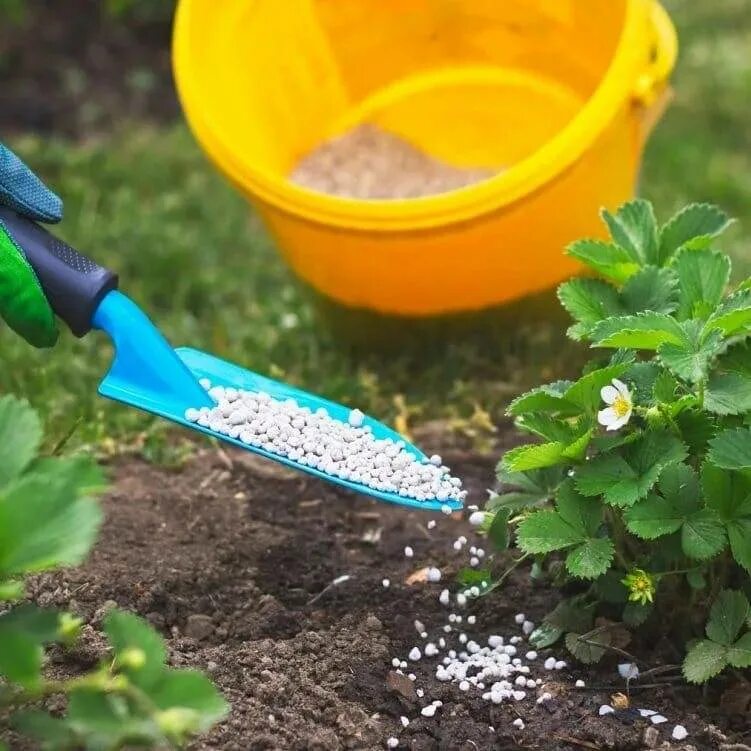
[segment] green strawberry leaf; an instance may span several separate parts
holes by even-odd
[[[566,634],[565,641],[566,647],[573,656],[581,662],[585,664],[593,664],[599,661],[604,655],[611,642],[611,632],[607,629],[596,629],[595,631],[584,634],[573,632]]]
[[[749,601],[742,592],[734,590],[723,590],[718,596],[712,606],[706,628],[706,635],[712,641],[725,646],[730,646],[737,639],[738,635],[748,619],[750,611]]]
[[[681,530],[681,541],[683,552],[690,557],[701,560],[711,556],[723,548],[725,544],[725,529],[718,515],[714,510],[699,507],[699,480],[692,468],[684,464],[674,464],[664,469],[658,483],[659,495],[653,494],[626,511],[624,517],[629,531],[643,539],[652,540]]]
[[[710,331],[718,330],[726,336],[748,331],[751,326],[751,289],[746,288],[735,292],[726,298],[717,308],[707,320],[703,333],[705,337]]]
[[[502,461],[504,470],[510,472],[521,472],[553,466],[564,462],[564,454],[567,444],[563,442],[558,441],[539,444],[529,444],[516,447],[506,452]]]
[[[682,547],[685,554],[689,557],[696,560],[705,560],[712,557],[721,551],[727,544],[725,529],[716,512],[710,509],[700,509],[686,518],[682,528]]]
[[[570,551],[566,558],[566,568],[573,576],[584,579],[594,579],[606,573],[610,567],[614,556],[615,548],[613,541],[608,538],[590,538]]]
[[[215,723],[221,720],[228,712],[229,706],[206,676],[198,671],[190,669],[171,669],[164,672],[157,684],[149,688],[147,692],[151,700],[162,710],[187,710],[194,714],[186,730],[190,733],[199,733],[208,729]]]
[[[559,467],[548,468],[522,473],[508,473],[500,465],[497,474],[498,479],[502,484],[504,490],[509,486],[516,488],[497,495],[491,496],[486,505],[486,510],[491,511],[502,508],[513,510],[539,505],[552,498],[558,486],[563,478],[564,470]]]
[[[27,710],[16,712],[12,717],[12,726],[19,732],[39,742],[42,751],[69,751],[77,747],[76,739],[66,720],[52,716],[41,710]]]
[[[585,604],[583,596],[579,595],[567,599],[561,600],[551,612],[544,616],[544,622],[565,631],[576,631],[581,633],[589,631],[592,627],[596,603]]]
[[[163,673],[167,654],[163,639],[148,623],[133,614],[113,609],[107,616],[104,623],[104,630],[113,649],[116,659],[123,660],[122,671],[140,688],[147,689],[159,681]],[[123,657],[135,650],[140,651],[143,657],[141,664],[138,662],[132,663]]]
[[[564,283],[558,287],[557,294],[562,305],[578,323],[569,330],[570,335],[575,339],[586,338],[593,324],[610,317],[620,315],[624,312],[616,289],[611,285],[601,280],[586,278],[577,278]]]
[[[692,454],[703,454],[706,450],[707,444],[715,435],[717,431],[716,421],[706,412],[692,409],[680,412],[675,419],[683,439],[688,445]]]
[[[574,242],[565,249],[567,254],[585,264],[603,276],[617,283],[622,283],[639,270],[640,266],[626,250],[615,244],[592,239],[585,239]]]
[[[664,263],[680,248],[685,246],[695,250],[707,247],[713,238],[720,234],[734,222],[726,214],[716,207],[708,204],[693,203],[683,208],[662,227],[660,234],[660,260]]]
[[[708,336],[704,337],[701,331],[701,322],[693,320],[683,321],[681,326],[684,336],[683,341],[677,344],[667,342],[658,347],[658,354],[662,363],[679,377],[692,383],[698,383],[707,377],[711,361],[721,350],[724,345],[721,334],[717,331],[710,332]]]
[[[725,429],[709,441],[709,451],[707,457],[712,464],[719,468],[733,470],[744,470],[751,469],[751,429],[747,428]]]
[[[751,632],[747,632],[728,649],[727,658],[730,665],[736,668],[742,669],[751,667]]]
[[[529,637],[529,643],[536,649],[544,649],[556,643],[564,633],[564,629],[555,626],[547,622],[543,621],[538,627],[533,630]]]
[[[569,422],[551,416],[545,413],[526,413],[517,418],[515,425],[521,430],[539,436],[547,441],[568,443],[575,439],[577,434],[576,427]]]
[[[594,326],[591,333],[594,347],[610,347],[655,350],[666,344],[679,345],[685,344],[685,333],[676,321],[670,315],[648,311],[634,315],[616,317],[605,320]]]
[[[629,531],[642,539],[652,540],[679,530],[684,523],[685,515],[681,509],[676,507],[668,500],[656,494],[651,494],[646,498],[627,510],[624,516]]]
[[[575,477],[577,490],[586,496],[595,496],[602,495],[605,502],[611,505],[623,507],[631,506],[648,494],[665,468],[681,461],[687,456],[687,448],[675,435],[661,431],[650,431],[638,440],[623,449],[623,456],[616,454],[601,454],[579,468]]]
[[[721,519],[726,523],[751,514],[751,478],[741,473],[728,471],[720,468],[708,461],[702,466],[701,481],[701,487],[707,506],[715,510]]]
[[[0,487],[17,477],[30,463],[37,453],[42,437],[41,423],[37,414],[26,401],[20,400],[11,395],[0,397]]]
[[[575,416],[581,411],[576,405],[568,403],[562,396],[572,383],[568,381],[560,381],[536,388],[521,395],[512,401],[507,410],[508,416],[517,416],[529,412],[557,413],[563,415]]]
[[[728,651],[726,647],[709,640],[702,640],[694,644],[688,652],[683,664],[683,675],[689,683],[703,683],[721,672],[728,665]]]
[[[628,251],[633,260],[646,264],[657,264],[659,260],[659,247],[657,223],[652,206],[648,201],[641,199],[635,199],[620,206],[614,215],[603,209],[601,215],[609,229],[613,240],[621,247]]]
[[[679,297],[678,318],[682,320],[690,318],[705,318],[714,311],[721,299],[730,277],[730,260],[728,256],[718,252],[706,250],[699,251],[683,249],[674,257],[673,264],[679,283]]]
[[[0,618],[0,675],[11,683],[15,683],[30,689],[37,687],[41,681],[41,674],[43,654],[43,648],[40,641],[12,626],[6,627]]]
[[[625,604],[622,615],[623,622],[633,627],[637,627],[645,623],[654,609],[653,605],[630,601]]]
[[[504,550],[508,548],[510,540],[509,529],[509,519],[510,515],[508,509],[498,509],[495,513],[487,534],[489,539],[493,542],[495,548],[499,550]]]
[[[751,409],[751,375],[746,375],[736,372],[730,373],[714,373],[710,377],[706,388],[704,406],[708,411],[721,415],[732,415],[743,414]]]
[[[554,510],[542,510],[534,512],[520,522],[517,528],[517,541],[519,546],[524,552],[536,554],[547,553],[566,548],[581,542],[583,538],[581,531],[573,527],[568,523]]]
[[[93,544],[101,521],[101,512],[95,501],[80,494],[90,489],[93,483],[101,485],[101,476],[95,465],[85,458],[52,459],[37,463],[33,471],[21,476],[0,491],[0,574],[10,575],[43,570],[54,566],[73,565],[81,562]]]
[[[678,281],[675,273],[670,269],[653,266],[646,266],[628,280],[621,291],[622,302],[628,313],[635,314],[645,311],[650,311],[666,314],[672,313],[678,307]]]

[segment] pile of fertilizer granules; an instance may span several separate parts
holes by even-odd
[[[211,385],[208,380],[204,379],[200,383],[217,403],[214,408],[186,409],[185,419],[216,432],[330,475],[381,491],[420,501],[462,501],[467,496],[459,479],[451,476],[449,468],[443,465],[439,456],[434,456],[428,461],[421,461],[408,451],[403,441],[375,438],[369,425],[364,425],[364,414],[359,410],[351,410],[347,424],[334,418],[323,408],[315,410],[299,406],[294,399],[278,400],[265,393]]]
[[[486,179],[496,174],[499,170],[482,168],[465,169],[453,166],[427,155],[403,139],[371,125],[362,125],[321,145],[300,160],[289,177],[292,182],[317,191],[337,196],[363,199],[406,199],[445,193]]]

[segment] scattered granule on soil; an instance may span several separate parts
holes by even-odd
[[[367,123],[324,143],[302,158],[289,176],[291,181],[301,186],[332,195],[364,199],[402,199],[440,194],[478,182],[497,174],[498,169],[482,168],[458,168],[429,156],[401,138]]]

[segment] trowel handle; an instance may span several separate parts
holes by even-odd
[[[83,337],[92,327],[92,317],[103,297],[110,291],[117,288],[118,279],[115,273],[97,264],[60,240],[36,223],[5,207],[0,207],[0,223],[22,251],[38,277],[44,292],[53,310],[70,328],[74,336]]]

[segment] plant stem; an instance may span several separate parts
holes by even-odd
[[[511,566],[509,566],[499,578],[482,593],[483,596],[487,595],[488,593],[501,586],[507,577],[523,562],[530,557],[530,554],[524,554],[519,558],[514,560]]]

